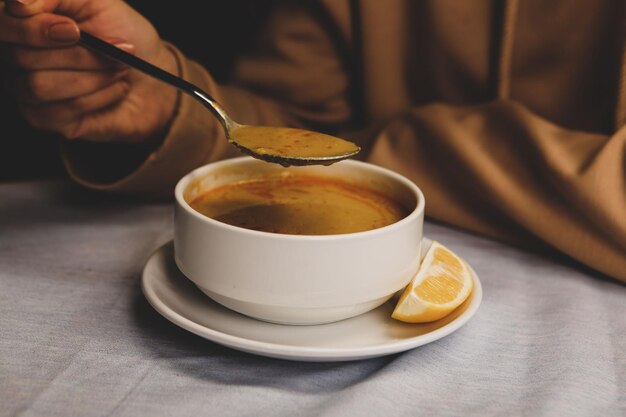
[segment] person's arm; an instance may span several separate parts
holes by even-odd
[[[219,124],[210,112],[191,98],[135,70],[129,70],[78,45],[79,27],[195,84],[212,95],[236,121],[246,124],[295,126],[306,125],[322,130],[337,128],[350,118],[346,97],[346,75],[332,41],[322,25],[306,12],[307,3],[288,2],[276,13],[259,43],[258,55],[248,56],[239,66],[241,74],[239,85],[218,86],[208,72],[198,64],[182,55],[175,47],[160,39],[154,27],[144,18],[121,0],[7,0],[0,4],[0,41],[6,47],[13,74],[6,82],[15,86],[15,95],[25,118],[36,127],[58,133],[65,137],[63,155],[67,170],[74,181],[97,190],[146,196],[171,197],[174,184],[186,172],[206,162],[239,154],[226,140]]]
[[[299,127],[303,126],[326,131],[339,129],[350,120],[350,110],[346,95],[347,75],[333,42],[321,24],[310,16],[305,6],[291,2],[276,10],[257,43],[254,53],[245,57],[238,63],[234,82],[229,85],[218,85],[210,74],[198,63],[186,57],[174,45],[166,44],[177,60],[179,75],[211,94],[225,109],[234,120],[246,124]],[[63,152],[66,167],[73,180],[91,189],[136,195],[168,197],[179,178],[202,164],[224,158],[242,155],[236,148],[228,143],[220,124],[208,110],[188,95],[181,94],[171,125],[163,135],[162,144],[152,152],[123,163],[127,170],[115,170],[116,160],[131,155],[131,149],[77,141],[66,141]]]

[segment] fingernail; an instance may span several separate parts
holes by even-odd
[[[48,38],[54,41],[66,43],[79,41],[80,37],[80,32],[76,24],[71,23],[67,22],[61,22],[53,25],[48,28]]]
[[[134,45],[131,44],[126,42],[121,42],[123,43],[115,43],[114,45],[118,48],[123,50],[126,52],[130,53],[134,53],[135,49]]]

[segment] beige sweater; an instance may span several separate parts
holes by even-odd
[[[559,0],[493,1],[329,0],[310,6],[311,2],[290,2],[277,9],[253,54],[240,58],[231,84],[220,87],[202,67],[173,48],[183,77],[211,93],[239,123],[304,126],[353,139],[363,146],[362,158],[404,174],[420,186],[427,197],[427,216],[499,239],[537,247],[552,247],[612,277],[626,281],[626,165],[625,4],[615,1]],[[207,110],[187,96],[181,96],[176,115],[161,146],[120,179],[111,177],[96,163],[104,154],[68,144],[65,151],[67,169],[76,181],[94,189],[138,195],[169,196],[177,180],[191,169],[214,160],[238,154],[226,141],[220,126]]]

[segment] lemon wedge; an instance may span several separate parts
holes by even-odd
[[[428,250],[416,275],[408,285],[400,297],[392,314],[392,318],[405,322],[414,323],[423,323],[437,320],[449,314],[466,300],[472,291],[473,285],[472,272],[466,263],[450,250],[434,240],[432,244]]]

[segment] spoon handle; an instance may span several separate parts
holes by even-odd
[[[217,102],[207,93],[195,85],[185,80],[159,68],[141,59],[118,48],[113,45],[94,36],[82,30],[79,43],[83,46],[129,66],[172,86],[193,97],[199,101],[213,113],[221,123],[227,133],[231,126],[235,124]]]

